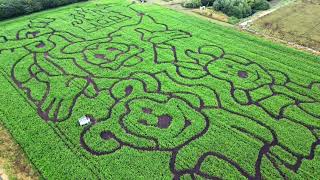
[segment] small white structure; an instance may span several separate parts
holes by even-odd
[[[200,10],[202,11],[206,9],[206,6],[200,6]]]
[[[89,117],[85,116],[81,117],[78,121],[80,126],[82,126],[86,125],[91,124],[91,121]]]

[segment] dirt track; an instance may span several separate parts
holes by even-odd
[[[38,179],[36,174],[27,160],[19,146],[13,141],[11,135],[5,130],[1,124],[0,125],[0,180],[7,180],[13,178],[25,180]]]

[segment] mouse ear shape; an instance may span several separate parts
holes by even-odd
[[[214,45],[207,45],[200,47],[198,50],[199,53],[202,54],[208,55],[215,59],[218,59],[223,57],[225,53],[224,51],[221,47]]]
[[[202,65],[203,66],[204,66],[210,61],[216,60],[224,57],[224,50],[221,48],[217,46],[213,45],[206,45],[200,47],[195,51],[189,49],[185,51],[185,54],[193,60]]]
[[[311,93],[313,96],[315,98],[320,101],[320,83],[315,83],[311,85]]]
[[[318,83],[313,83],[311,86],[312,91],[316,91],[317,92],[320,94],[320,82],[316,82]]]
[[[269,70],[269,72],[274,80],[274,84],[279,85],[285,85],[289,80],[288,76],[284,74],[284,73],[277,70]]]
[[[104,155],[113,153],[120,149],[122,145],[121,144],[118,140],[117,136],[111,131],[107,128],[100,124],[96,125],[94,125],[90,127],[85,129],[81,134],[80,141],[81,146],[89,152],[94,155]]]
[[[207,76],[207,72],[205,71],[204,70],[202,66],[194,63],[182,62],[178,62],[177,64],[176,62],[177,69],[177,73],[182,77],[192,79],[199,79],[204,77]]]
[[[242,105],[248,105],[250,102],[250,97],[246,91],[240,89],[236,89],[232,92],[232,96],[236,102]]]
[[[229,158],[222,154],[214,152],[207,152],[208,156],[206,156],[200,165],[200,171],[204,174],[214,177],[220,177],[223,179],[238,179],[239,177],[243,177],[244,173],[247,177],[249,174],[245,171],[247,170],[243,169],[237,165],[235,161],[229,159]],[[210,167],[220,167],[216,169]]]
[[[8,41],[7,37],[5,36],[0,36],[0,43],[4,43]]]

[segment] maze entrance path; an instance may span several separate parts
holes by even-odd
[[[16,22],[3,22],[5,28],[0,31],[0,59],[2,91],[0,118],[26,151],[32,161],[45,178],[76,178],[91,177],[99,179],[120,179],[125,177],[190,179],[241,178],[246,179],[287,178],[313,178],[319,175],[319,153],[317,148],[320,143],[320,74],[315,70],[320,68],[319,58],[262,41],[237,32],[152,5],[129,4],[123,1],[116,4],[108,1],[98,1],[99,4],[86,3],[72,6],[60,10],[27,17]],[[91,119],[91,125],[79,126],[76,121],[85,115]]]

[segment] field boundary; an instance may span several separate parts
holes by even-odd
[[[269,39],[275,42],[279,42],[280,43],[285,44],[288,46],[296,49],[305,51],[316,55],[320,55],[320,51],[304,45],[299,44],[299,43],[288,40],[286,40],[279,38],[275,36],[269,35],[263,32],[260,32],[252,27],[256,21],[264,17],[282,9],[288,6],[300,3],[300,0],[292,0],[294,1],[289,1],[280,5],[275,7],[275,8],[265,11],[262,12],[256,16],[250,17],[246,20],[243,22],[239,23],[238,29],[243,30],[241,31],[246,31],[254,35],[256,35],[263,38]],[[297,37],[307,38],[307,37],[295,34],[294,36]],[[315,26],[319,27],[320,23]]]

